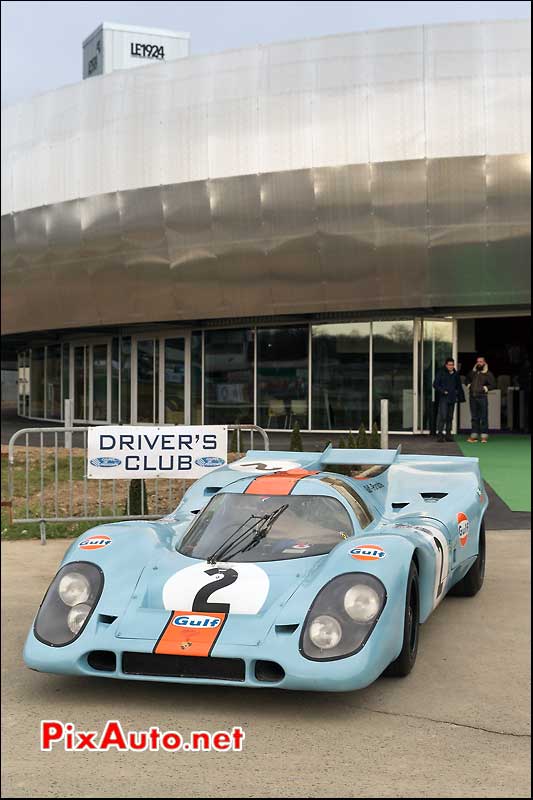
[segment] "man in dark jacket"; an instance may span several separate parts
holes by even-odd
[[[464,393],[460,378],[455,368],[455,363],[453,358],[450,357],[446,359],[444,366],[437,373],[433,385],[436,391],[436,397],[438,404],[436,427],[437,441],[441,442],[445,441],[453,441],[451,433],[454,410],[456,404],[465,401]],[[444,430],[446,434],[444,437]]]
[[[489,370],[488,365],[484,357],[478,356],[474,369],[469,372],[466,381],[466,385],[469,386],[470,398],[470,406],[472,422],[472,430],[468,442],[474,443],[478,442],[481,435],[481,443],[487,443],[488,439],[488,392],[496,387],[496,383],[495,378]]]

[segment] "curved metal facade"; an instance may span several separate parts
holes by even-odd
[[[2,241],[3,333],[165,321],[346,311],[511,306],[529,304],[530,46],[527,21],[413,28],[338,36],[186,59],[96,78],[36,98],[4,112]]]

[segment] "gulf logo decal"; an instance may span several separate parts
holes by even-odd
[[[112,544],[112,538],[109,536],[101,534],[102,535],[92,535],[82,540],[78,546],[80,549],[88,551],[102,549]]]
[[[197,613],[189,611],[173,611],[155,647],[153,652],[158,654],[209,657],[227,617],[227,613],[212,612],[208,614]]]
[[[457,520],[459,537],[461,546],[463,547],[467,544],[469,529],[469,520],[466,514],[460,511],[457,515]]]
[[[196,614],[185,614],[187,615],[178,616],[173,618],[172,622],[173,626],[190,628],[199,627],[207,628],[205,627],[216,628],[220,626],[220,620],[218,617],[210,616],[204,616]]]
[[[376,561],[386,557],[386,553],[382,547],[370,544],[364,544],[351,549],[350,554],[352,558],[363,561]]]

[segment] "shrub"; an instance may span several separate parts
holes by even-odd
[[[357,445],[356,440],[351,430],[350,429],[349,434],[347,440],[346,447],[349,449],[356,449]]]
[[[231,434],[230,442],[229,443],[228,452],[235,453],[237,452],[238,445],[237,436],[237,431],[238,430],[234,429]]]
[[[370,436],[369,445],[371,449],[381,449],[381,443],[380,434],[378,428],[377,422],[373,422],[372,428]]]
[[[356,447],[364,449],[368,448],[368,438],[365,426],[362,421],[361,423],[358,432],[356,440]]]
[[[125,510],[125,515],[139,516],[149,514],[147,493],[144,479],[132,479],[129,484],[128,492],[129,502],[129,510],[127,503]]]
[[[290,444],[290,451],[303,452],[304,448],[299,425],[298,421],[296,421],[293,428],[291,435]]]

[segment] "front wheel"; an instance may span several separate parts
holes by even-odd
[[[416,564],[412,560],[407,582],[404,621],[404,630],[402,650],[399,655],[385,670],[384,676],[403,677],[409,674],[413,668],[417,657],[419,634],[419,578]]]
[[[477,594],[483,585],[485,572],[486,551],[485,530],[484,522],[482,522],[480,527],[478,554],[476,559],[464,577],[450,589],[449,595],[456,596],[471,597]]]

